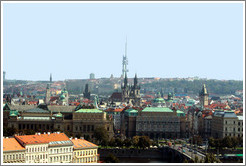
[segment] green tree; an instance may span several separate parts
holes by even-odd
[[[120,138],[116,138],[115,141],[115,145],[119,147],[122,147],[123,143],[121,139]]]
[[[106,130],[104,126],[99,126],[101,127],[97,127],[94,131],[94,136],[96,140],[100,145],[107,146],[109,141],[108,142],[108,137],[109,137]]]
[[[232,141],[231,137],[227,136],[225,137],[224,137],[222,141],[223,147],[226,147],[231,148],[232,146]]]
[[[194,163],[198,163],[198,159],[199,160],[196,154],[194,161]]]
[[[132,141],[130,139],[126,138],[123,142],[123,143],[126,147],[130,147],[132,145]]]
[[[210,153],[209,153],[207,154],[206,154],[204,162],[207,163],[218,163],[221,161],[215,157],[214,154]]]
[[[115,146],[115,139],[112,137],[108,144],[110,145],[108,146]]]
[[[231,140],[232,142],[232,146],[234,150],[238,145],[238,139],[236,137],[232,137]]]
[[[13,127],[3,127],[3,136],[12,136],[17,133],[17,129]]]
[[[111,153],[108,155],[107,156],[104,161],[107,163],[118,163],[119,161],[119,159]]]
[[[141,148],[145,149],[145,148],[150,146],[151,144],[151,142],[148,136],[134,136],[133,139],[133,145],[138,148],[138,147]]]
[[[36,132],[34,130],[30,129],[25,129],[24,131],[24,135],[34,135]]]

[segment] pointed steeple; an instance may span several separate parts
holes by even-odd
[[[137,78],[137,74],[135,74],[134,83],[134,87],[137,87],[138,82]]]
[[[52,73],[50,73],[50,83],[52,83]]]

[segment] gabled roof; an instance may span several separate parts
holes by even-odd
[[[18,150],[22,151],[26,149],[20,144],[19,143],[15,138],[3,138],[3,150],[4,152],[9,151],[20,151]]]
[[[93,148],[97,148],[98,146],[86,140],[82,139],[73,139],[70,141],[72,141],[74,145],[73,144],[74,149],[82,149]]]

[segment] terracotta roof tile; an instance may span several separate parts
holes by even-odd
[[[16,136],[14,137],[18,140],[24,144],[32,144],[47,143],[57,141],[67,141],[71,140],[65,135],[67,134],[61,133],[50,133],[52,134],[48,134],[32,135]]]
[[[74,146],[73,145],[74,149],[76,149],[89,148],[93,148],[98,147],[98,146],[86,140],[82,139],[72,139],[71,141],[73,142]]]
[[[3,151],[8,151],[25,150],[25,148],[19,144],[17,140],[14,138],[4,138],[3,141]]]

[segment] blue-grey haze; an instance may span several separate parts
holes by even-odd
[[[235,3],[160,3],[156,4],[130,3],[115,4],[104,3],[52,4],[31,3],[19,4],[12,3],[3,5],[3,69],[6,73],[6,79],[37,80],[49,80],[49,74],[53,73],[53,80],[75,79],[88,78],[90,73],[95,73],[96,78],[108,77],[112,74],[116,77],[120,77],[122,70],[122,55],[124,54],[126,35],[128,40],[128,49],[129,71],[128,76],[132,78],[136,72],[139,77],[161,77],[165,78],[176,77],[191,77],[196,76],[204,78],[243,80],[243,4]]]

